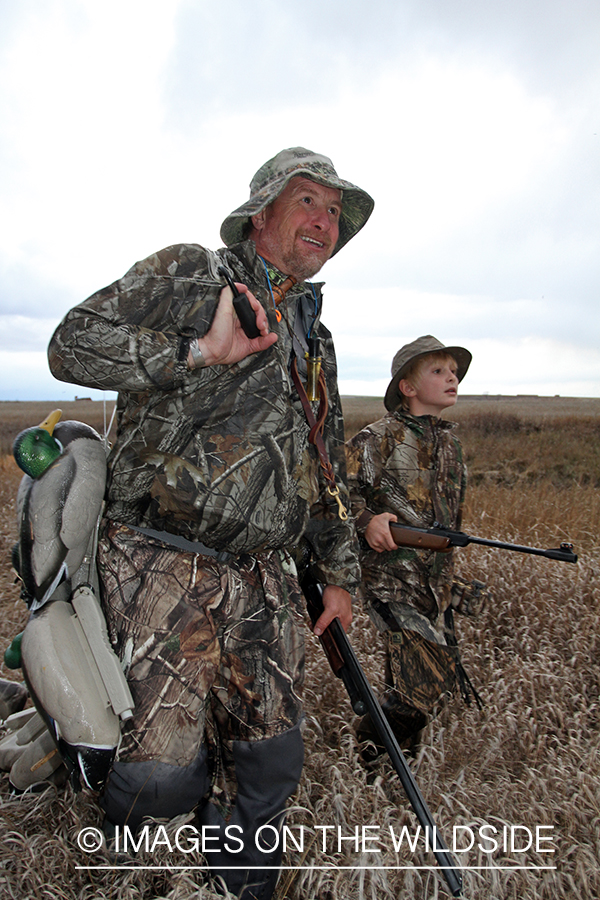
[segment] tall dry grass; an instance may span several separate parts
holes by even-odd
[[[486,853],[476,847],[458,855],[464,870],[464,896],[473,900],[596,900],[600,895],[600,721],[600,549],[600,496],[594,481],[580,478],[583,471],[595,472],[597,449],[590,435],[582,443],[580,461],[557,477],[547,469],[548,445],[572,447],[564,421],[544,430],[531,429],[526,458],[534,477],[498,479],[499,458],[513,473],[519,445],[508,445],[510,426],[482,439],[462,421],[460,428],[471,469],[483,473],[469,492],[464,527],[471,534],[545,547],[572,539],[580,556],[578,566],[472,546],[457,553],[458,573],[486,581],[494,597],[478,620],[457,619],[464,665],[486,705],[481,711],[455,700],[448,711],[429,726],[412,769],[446,841],[451,844],[454,826],[495,826],[553,826],[555,854],[507,852]],[[360,762],[353,730],[355,719],[340,682],[333,677],[317,642],[308,635],[306,694],[306,766],[287,825],[306,827],[304,852],[289,850],[284,862],[297,868],[282,872],[278,899],[377,900],[386,898],[432,900],[449,896],[433,859],[420,842],[416,853],[392,851],[389,827],[397,834],[404,824],[413,836],[417,826],[396,775],[385,758],[370,772]],[[5,776],[0,786],[0,895],[7,897],[120,900],[212,900],[215,896],[198,872],[157,870],[78,870],[76,866],[111,862],[105,855],[86,856],[76,846],[79,829],[101,821],[92,795],[52,788],[40,796],[11,797]],[[6,552],[14,535],[14,496],[20,473],[3,462],[0,501],[2,505],[2,637],[9,638],[27,617],[9,573]],[[381,686],[382,650],[367,619],[358,609],[349,636],[373,684]],[[331,838],[324,853],[315,825],[341,826],[345,837],[364,826],[380,826],[381,853],[357,851],[346,841],[340,854]],[[149,856],[142,854],[130,865],[201,865],[201,857],[169,852],[164,847]]]
[[[12,453],[12,447],[14,439],[22,430],[36,425],[43,421],[54,409],[60,408],[62,412],[62,421],[71,420],[82,421],[96,429],[100,434],[104,434],[112,415],[115,404],[113,400],[101,401],[94,401],[83,399],[71,401],[38,401],[34,402],[0,401],[0,421],[2,428],[0,435],[0,458]],[[114,435],[114,425],[110,435]]]

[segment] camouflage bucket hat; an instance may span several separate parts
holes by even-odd
[[[402,401],[402,394],[399,388],[399,383],[404,377],[410,363],[417,359],[432,353],[448,353],[456,360],[458,382],[462,380],[466,374],[472,359],[472,354],[464,348],[455,346],[444,346],[441,342],[431,335],[420,337],[414,341],[402,347],[393,358],[391,369],[392,378],[386,391],[384,402],[387,410],[392,411],[398,408]]]
[[[261,167],[250,182],[250,199],[229,215],[222,224],[220,234],[226,247],[245,239],[250,218],[260,212],[277,198],[292,178],[298,175],[308,178],[320,184],[342,191],[342,208],[339,224],[339,237],[332,255],[338,252],[365,225],[374,207],[374,201],[366,192],[349,182],[339,178],[330,159],[301,147],[283,150]]]

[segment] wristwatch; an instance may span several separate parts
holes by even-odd
[[[206,366],[206,362],[201,350],[198,344],[198,339],[194,338],[190,343],[189,348],[191,355],[193,363],[193,368],[202,368]]]

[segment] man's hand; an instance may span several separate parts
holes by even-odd
[[[347,591],[342,588],[335,585],[327,585],[324,589],[322,599],[324,610],[314,626],[313,631],[316,636],[320,636],[335,617],[339,618],[341,623],[345,630],[349,627],[352,619],[351,596]]]
[[[396,549],[396,544],[393,540],[389,526],[391,522],[397,522],[397,515],[389,513],[383,513],[373,516],[366,527],[364,535],[370,547],[379,553],[384,551]]]
[[[203,337],[198,339],[198,344],[206,365],[231,365],[242,360],[249,355],[266,349],[277,341],[277,334],[269,332],[268,320],[265,310],[253,294],[242,283],[235,283],[238,290],[245,292],[256,315],[256,323],[260,333],[259,338],[249,339],[243,330],[232,303],[233,295],[231,289],[227,286],[222,289],[214,319],[210,329]],[[188,365],[193,368],[191,353],[188,357]]]

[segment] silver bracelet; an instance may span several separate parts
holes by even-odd
[[[198,344],[198,339],[193,339],[190,343],[189,349],[192,357],[193,364],[193,368],[202,368],[206,366],[206,361]]]

